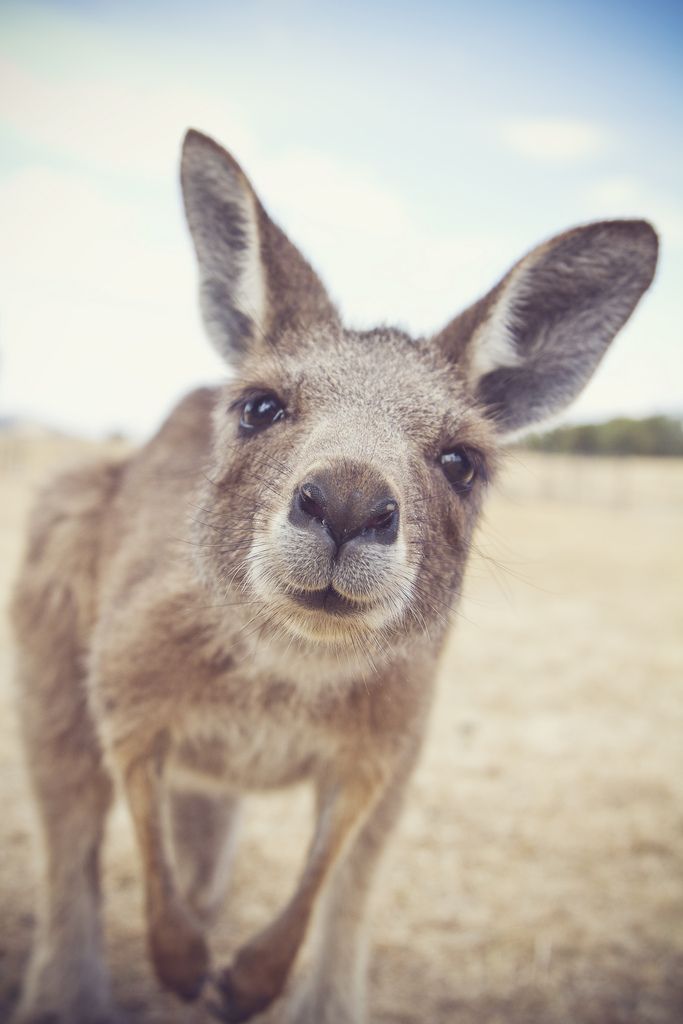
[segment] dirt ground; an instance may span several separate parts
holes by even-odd
[[[491,499],[470,570],[468,593],[443,662],[431,732],[399,832],[383,867],[373,920],[372,1021],[381,1024],[668,1024],[683,1020],[683,532],[683,463],[659,461],[573,460],[516,453]],[[32,826],[12,705],[10,637],[3,618],[0,634],[0,1020],[5,1020],[14,1004],[31,937],[35,884]],[[295,791],[251,800],[229,903],[212,939],[217,958],[224,959],[283,902],[301,861],[309,832],[307,792]],[[119,804],[110,822],[106,863],[107,927],[116,994],[134,1024],[200,1024],[201,1010],[187,1010],[159,992],[145,961],[137,858],[125,810]],[[64,441],[0,439],[0,584],[4,603],[21,542],[22,522],[36,479],[78,449]]]

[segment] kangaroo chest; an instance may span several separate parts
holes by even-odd
[[[240,790],[275,788],[292,784],[314,774],[339,755],[341,744],[333,715],[328,716],[311,702],[297,698],[285,684],[232,679],[224,683],[226,692],[220,703],[199,700],[194,702],[176,718],[171,731],[171,769],[180,784],[184,779],[191,786],[234,788]]]

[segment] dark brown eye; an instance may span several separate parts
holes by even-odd
[[[458,447],[444,452],[439,456],[439,462],[448,481],[457,492],[468,492],[475,480],[477,472],[473,458],[463,447]]]
[[[253,433],[263,430],[284,417],[285,413],[284,407],[279,398],[272,394],[262,394],[250,398],[243,404],[240,420],[240,432],[245,433]]]

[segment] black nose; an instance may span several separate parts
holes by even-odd
[[[329,473],[321,472],[305,480],[298,488],[293,499],[290,519],[296,526],[309,527],[315,524],[329,535],[338,549],[344,544],[357,537],[371,543],[392,544],[398,536],[399,514],[398,502],[385,483],[367,471],[360,473]]]

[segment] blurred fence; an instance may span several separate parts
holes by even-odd
[[[683,459],[676,458],[608,457],[532,453],[525,450],[514,449],[508,453],[507,460],[496,488],[502,496],[516,502],[535,500],[607,507],[618,509],[638,508],[656,511],[661,508],[683,510]]]

